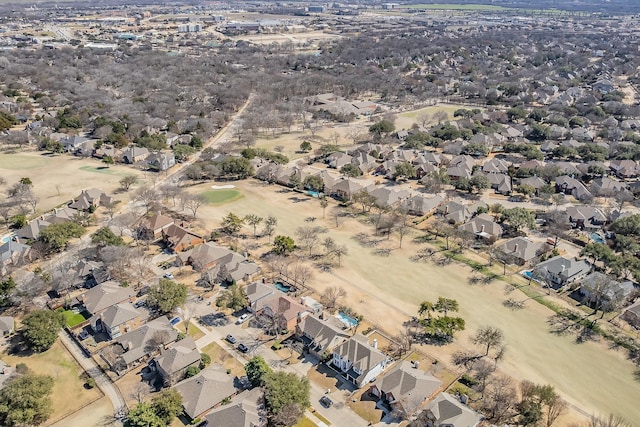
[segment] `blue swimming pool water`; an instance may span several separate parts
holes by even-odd
[[[337,318],[347,325],[347,326],[352,327],[356,326],[358,324],[358,320],[354,318],[349,316],[342,312],[338,312],[336,316]]]
[[[276,282],[274,287],[282,292],[287,293],[291,291],[291,286],[286,285],[280,282]]]
[[[309,190],[308,192],[307,190],[307,194],[313,197],[314,197],[318,198],[320,194],[319,192]]]
[[[524,274],[522,275],[528,278],[533,278],[532,272],[530,271],[525,271],[521,274]]]
[[[590,237],[594,242],[599,243],[605,243],[605,241],[603,237],[597,233],[592,233],[590,236]]]

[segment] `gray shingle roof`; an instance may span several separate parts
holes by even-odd
[[[384,377],[378,386],[381,391],[388,394],[392,394],[395,401],[400,401],[405,411],[409,414],[414,412],[424,401],[438,390],[442,386],[442,382],[430,374],[414,367],[408,361],[403,361],[387,374]]]
[[[195,418],[212,408],[226,398],[233,395],[238,391],[234,386],[233,379],[221,365],[213,364],[200,372],[198,375],[184,380],[177,384],[174,388],[183,396],[183,406],[186,412],[191,418]]]
[[[155,358],[156,364],[160,366],[164,371],[170,375],[200,361],[200,354],[196,347],[196,344],[192,337],[188,336],[187,337],[170,345],[169,348],[160,355]]]
[[[77,298],[85,305],[90,314],[95,314],[113,305],[121,302],[133,297],[135,293],[131,287],[122,287],[119,283],[112,281],[108,281],[92,288]]]
[[[478,425],[481,419],[481,416],[460,402],[454,397],[446,393],[440,393],[427,407],[435,417],[437,426],[446,425],[456,427],[474,427]]]
[[[222,406],[211,411],[205,418],[208,423],[208,427],[225,427],[229,426],[240,427],[258,427],[266,425],[266,418],[261,416],[263,393],[260,388],[256,388],[242,393],[234,397],[230,404]]]

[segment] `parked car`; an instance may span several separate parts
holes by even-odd
[[[146,306],[147,303],[146,300],[138,300],[134,305],[135,308],[139,308],[145,306]]]
[[[240,343],[237,347],[238,350],[243,353],[247,353],[248,351],[248,349],[244,344]]]
[[[163,274],[163,278],[168,279],[174,279],[174,277],[172,273],[168,272],[168,273]]]
[[[232,344],[235,344],[237,341],[235,337],[229,334],[225,338],[225,340]]]
[[[333,401],[327,396],[324,396],[320,398],[320,403],[327,408],[329,408],[333,405]]]
[[[248,313],[244,313],[238,318],[237,323],[237,324],[241,324],[245,322],[249,317],[249,315]]]
[[[140,297],[147,294],[149,292],[150,288],[150,286],[144,286],[137,292],[136,296],[139,297]]]
[[[170,324],[174,326],[179,323],[180,323],[181,320],[180,317],[174,317],[174,318],[170,320]]]

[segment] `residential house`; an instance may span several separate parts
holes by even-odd
[[[341,152],[334,152],[327,157],[326,162],[330,167],[340,170],[344,165],[351,164],[353,157],[348,154]]]
[[[122,162],[129,164],[133,164],[138,163],[144,161],[148,157],[150,153],[148,149],[144,147],[130,146],[122,152]]]
[[[284,329],[291,331],[295,330],[296,325],[303,319],[311,314],[312,314],[310,309],[292,298],[282,294],[274,294],[274,296],[266,301],[261,311],[258,312],[258,315],[267,317],[272,320],[274,324],[278,325]]]
[[[377,340],[370,345],[367,337],[357,334],[335,348],[331,364],[350,382],[360,388],[367,384],[383,372],[389,362],[389,358],[377,348]]]
[[[13,240],[9,240],[0,246],[0,274],[8,265],[19,266],[29,262],[31,259],[30,251],[31,247]]]
[[[355,153],[351,153],[353,157],[351,163],[356,166],[365,174],[371,172],[377,165],[376,159],[370,155],[364,152],[360,152],[356,151]]]
[[[495,241],[502,235],[503,231],[502,227],[494,220],[493,216],[486,214],[479,214],[467,223],[461,225],[459,229],[476,235],[476,237]]]
[[[486,173],[497,174],[507,174],[509,166],[508,162],[498,158],[494,157],[484,163],[482,167],[482,171]]]
[[[146,159],[147,163],[154,169],[161,171],[165,171],[169,169],[174,166],[176,162],[175,155],[171,152],[166,152],[164,151],[162,152],[151,153]]]
[[[124,287],[120,284],[114,281],[107,281],[88,290],[76,298],[78,302],[93,316],[97,315],[104,311],[108,308],[116,304],[126,302],[132,302],[135,295],[133,288],[129,287]]]
[[[256,388],[241,393],[232,398],[231,402],[227,404],[214,409],[205,416],[205,427],[227,427],[231,426],[238,427],[266,427],[267,423],[267,419],[264,409],[264,394],[261,388]]]
[[[635,160],[612,160],[610,163],[609,168],[615,173],[617,177],[621,179],[625,179],[636,178],[640,169],[637,164]]]
[[[640,328],[640,299],[633,304],[626,308],[620,317],[631,325],[636,328]]]
[[[344,201],[351,200],[354,194],[364,189],[367,185],[366,183],[358,181],[352,178],[342,178],[333,185],[330,190],[330,194]]]
[[[598,196],[612,196],[617,193],[625,191],[627,187],[627,183],[622,182],[612,179],[608,177],[600,177],[593,179],[590,188],[593,193]]]
[[[108,204],[113,200],[111,196],[109,196],[100,189],[93,188],[88,190],[82,190],[79,196],[71,203],[69,205],[70,208],[79,210],[81,211],[90,210],[102,205]]]
[[[175,224],[172,224],[162,230],[162,238],[167,248],[175,252],[182,252],[201,244],[204,242],[204,238],[199,235],[181,227]]]
[[[217,245],[211,242],[207,242],[179,255],[179,261],[192,266],[194,270],[202,273],[202,279],[211,284],[222,282],[242,281],[248,279],[260,271],[259,266],[241,255],[228,249]]]
[[[612,92],[616,89],[613,83],[610,79],[602,78],[604,79],[600,79],[593,84],[592,87],[593,90],[601,93],[602,94],[607,94]]]
[[[540,263],[536,266],[533,272],[533,276],[541,280],[545,281],[553,286],[560,287],[568,285],[577,280],[581,279],[590,273],[592,266],[587,261],[570,258],[565,258],[561,256],[556,256]]]
[[[143,315],[143,313],[134,307],[129,301],[125,303],[119,303],[112,305],[102,312],[91,317],[89,322],[93,330],[97,333],[105,332],[110,340],[114,339],[141,326],[148,316]]]
[[[36,219],[31,221],[25,226],[19,229],[16,233],[17,237],[22,241],[32,241],[36,240],[39,236],[41,231],[45,228],[50,225],[50,223],[41,219]]]
[[[400,189],[385,187],[378,187],[368,192],[376,201],[377,206],[391,207],[405,199],[409,197],[410,193],[407,189]]]
[[[614,309],[626,303],[635,293],[636,289],[633,282],[627,280],[622,282],[615,280],[603,273],[595,271],[582,279],[579,293],[584,297],[584,301],[590,305],[599,302],[604,307],[608,306]]]
[[[246,285],[245,291],[248,302],[248,309],[255,314],[263,309],[266,303],[274,297],[274,295],[281,295],[282,293],[276,290],[273,286],[264,284],[263,282],[253,282]]]
[[[500,194],[507,195],[511,194],[512,190],[512,180],[510,176],[506,174],[500,173],[487,173],[483,174],[488,178],[491,188],[497,193]]]
[[[430,374],[422,370],[418,369],[416,365],[405,360],[397,365],[380,380],[376,381],[369,389],[370,393],[378,398],[380,402],[391,407],[393,411],[398,414],[402,414],[404,418],[408,418],[416,412],[426,400],[432,397],[442,386],[442,382]]]
[[[597,208],[590,206],[570,206],[565,210],[569,221],[575,228],[593,230],[601,229],[603,225],[605,225],[607,221],[607,217]]]
[[[94,151],[93,156],[98,158],[103,159],[107,157],[116,158],[121,157],[122,151],[114,147],[109,145],[103,144],[102,146]]]
[[[443,392],[437,395],[435,399],[430,402],[425,410],[427,411],[428,427],[477,427],[482,420],[482,416],[477,413],[462,403],[452,395]]]
[[[332,324],[331,320],[336,318],[332,316],[325,320],[309,315],[296,325],[296,335],[303,343],[306,350],[313,356],[321,360],[331,353],[336,346],[349,339],[350,335],[343,331],[342,327],[336,324]]]
[[[440,196],[429,197],[419,194],[403,200],[401,204],[403,208],[405,208],[410,215],[422,216],[431,215],[436,212],[437,208],[443,203],[444,199]]]
[[[171,324],[166,316],[162,316],[153,320],[130,332],[126,333],[115,339],[114,348],[120,348],[119,355],[114,359],[109,357],[103,353],[103,359],[106,360],[115,371],[120,372],[136,366],[152,357],[167,345],[175,341],[178,334]]]
[[[547,182],[537,176],[532,176],[534,177],[531,177],[520,179],[520,186],[528,185],[534,188],[536,196],[540,194],[540,190],[546,186]]]
[[[523,265],[544,253],[548,248],[547,244],[542,242],[533,242],[524,237],[516,237],[505,242],[497,248],[503,255],[503,260],[509,263],[520,265]]]
[[[62,146],[67,153],[74,153],[78,150],[82,148],[82,146],[91,139],[84,137],[75,135],[71,135],[63,138],[59,141]]]
[[[15,330],[15,321],[13,317],[9,316],[0,316],[0,334],[5,337],[12,334]]]
[[[75,209],[67,206],[60,208],[56,208],[49,214],[42,217],[42,219],[50,224],[56,224],[68,222],[73,220],[81,213]]]
[[[163,380],[163,384],[168,387],[183,379],[186,371],[190,366],[198,366],[201,360],[201,356],[198,350],[195,342],[192,337],[188,336],[169,345],[166,350],[159,355],[155,357],[150,365],[154,367]]]
[[[441,204],[437,209],[437,213],[441,215],[451,223],[456,224],[462,223],[466,221],[471,217],[472,213],[467,206],[462,204],[452,201],[445,204]]]
[[[579,181],[569,176],[564,175],[556,178],[556,191],[561,192],[568,195],[572,195],[574,197],[578,200],[582,200],[589,199],[593,197],[590,191]]]
[[[469,156],[457,156],[451,160],[448,167],[446,172],[452,181],[456,181],[462,178],[470,179],[471,175],[475,162],[473,158]]]
[[[148,240],[153,240],[161,238],[165,230],[172,225],[174,225],[174,219],[163,215],[159,214],[154,215],[143,221],[137,231],[138,235],[141,239]]]
[[[188,378],[175,385],[174,388],[182,397],[182,403],[185,414],[194,419],[203,417],[206,413],[212,409],[220,406],[225,399],[231,398],[237,394],[239,390],[234,385],[233,377],[226,373],[226,369],[220,365],[216,364],[212,364],[193,377]]]

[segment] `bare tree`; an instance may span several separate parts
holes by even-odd
[[[158,199],[158,195],[155,190],[147,187],[140,187],[135,193],[133,199],[135,203],[140,203],[145,209],[145,213],[148,214],[157,203]]]
[[[143,382],[137,382],[131,389],[129,396],[130,398],[135,400],[138,403],[142,403],[151,392],[151,387],[147,383]]]
[[[278,222],[276,217],[271,215],[268,215],[264,220],[264,225],[263,234],[267,235],[270,243],[271,236],[274,234],[277,223]]]
[[[172,200],[172,203],[175,208],[176,204],[176,200],[177,196],[183,191],[179,187],[173,184],[167,184],[160,187],[160,192],[162,196],[165,200],[170,199]]]
[[[485,351],[484,355],[488,356],[490,349],[494,347],[498,348],[502,346],[504,338],[504,334],[499,328],[491,326],[480,327],[471,340],[474,344],[483,346]]]
[[[189,197],[185,196],[185,200],[183,202],[184,207],[189,210],[192,214],[192,215],[195,220],[197,213],[198,209],[203,205],[207,203],[207,199],[201,195],[189,195]]]
[[[324,228],[316,226],[304,226],[297,228],[295,233],[301,245],[304,249],[308,251],[308,256],[311,257],[313,249],[319,241],[319,235],[327,231]]]
[[[332,311],[338,306],[338,301],[344,298],[347,294],[344,288],[335,286],[330,286],[320,295],[320,301],[327,310]]]
[[[332,253],[332,254],[336,256],[338,260],[338,265],[340,268],[341,264],[341,260],[342,256],[344,256],[348,255],[348,248],[344,245],[338,245],[333,248]]]
[[[290,276],[295,282],[300,284],[300,285],[304,286],[308,280],[312,278],[313,273],[310,267],[305,263],[301,261],[297,261],[292,267],[290,271]]]

